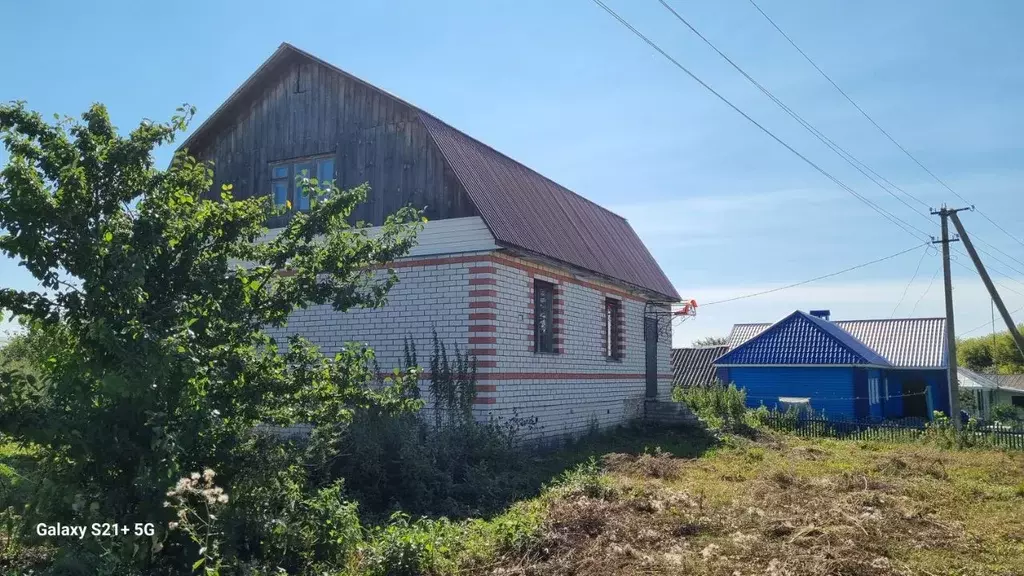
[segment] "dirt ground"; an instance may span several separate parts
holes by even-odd
[[[610,453],[602,458],[608,489],[599,494],[570,494],[550,502],[541,542],[529,554],[494,571],[501,574],[629,574],[766,575],[774,576],[821,575],[875,576],[912,574],[1024,575],[1024,454],[998,451],[947,451],[923,445],[824,440],[815,441],[770,435],[755,440],[733,437],[697,458],[678,458],[660,450],[640,456]]]

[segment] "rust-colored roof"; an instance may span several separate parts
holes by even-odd
[[[203,138],[230,110],[252,97],[256,86],[263,77],[270,75],[290,58],[306,58],[363,84],[406,105],[415,110],[499,244],[559,261],[654,293],[672,301],[681,300],[679,295],[636,233],[625,219],[562,186],[416,107],[292,45],[285,43],[184,142],[183,149]]]
[[[625,219],[560,185],[516,161],[426,113],[420,113],[423,122],[499,243],[533,252],[655,292],[675,301],[681,298],[633,229]]]

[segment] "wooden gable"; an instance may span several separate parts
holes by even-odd
[[[288,52],[276,60],[272,59],[243,86],[185,146],[198,159],[213,162],[215,183],[211,194],[218,194],[222,184],[231,183],[239,197],[270,194],[270,165],[279,161],[311,156],[332,155],[335,159],[335,177],[338,188],[346,189],[368,182],[371,188],[367,202],[357,208],[354,218],[379,226],[387,215],[407,205],[425,209],[428,219],[442,219],[478,215],[466,193],[419,119],[419,111],[394,97],[324,64]]]

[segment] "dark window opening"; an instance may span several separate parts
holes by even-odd
[[[535,279],[534,286],[534,329],[535,351],[540,352],[554,352],[553,323],[553,306],[554,284]]]
[[[621,301],[607,297],[605,304],[605,336],[606,348],[605,352],[607,358],[617,360],[621,359],[622,353],[621,314]]]
[[[286,206],[289,202],[292,208],[302,211],[308,210],[311,205],[311,199],[322,197],[324,190],[328,190],[335,177],[334,169],[335,163],[333,155],[320,157],[297,159],[271,164],[271,188],[270,192],[273,197],[275,206]],[[316,178],[318,190],[308,191],[303,189],[302,178]]]
[[[1024,408],[1024,396],[1017,395],[1011,397],[1011,402],[1013,406],[1020,407]]]

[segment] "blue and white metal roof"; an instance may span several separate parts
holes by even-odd
[[[756,336],[728,352],[716,361],[716,365],[865,365],[886,367],[890,365],[886,359],[847,332],[828,321],[796,311]]]
[[[817,319],[841,330],[881,356],[892,366],[902,368],[914,368],[937,369],[946,367],[947,355],[944,318],[908,318],[903,319],[852,320],[830,322]],[[773,326],[767,323],[735,324],[729,336],[728,344],[731,351]]]

